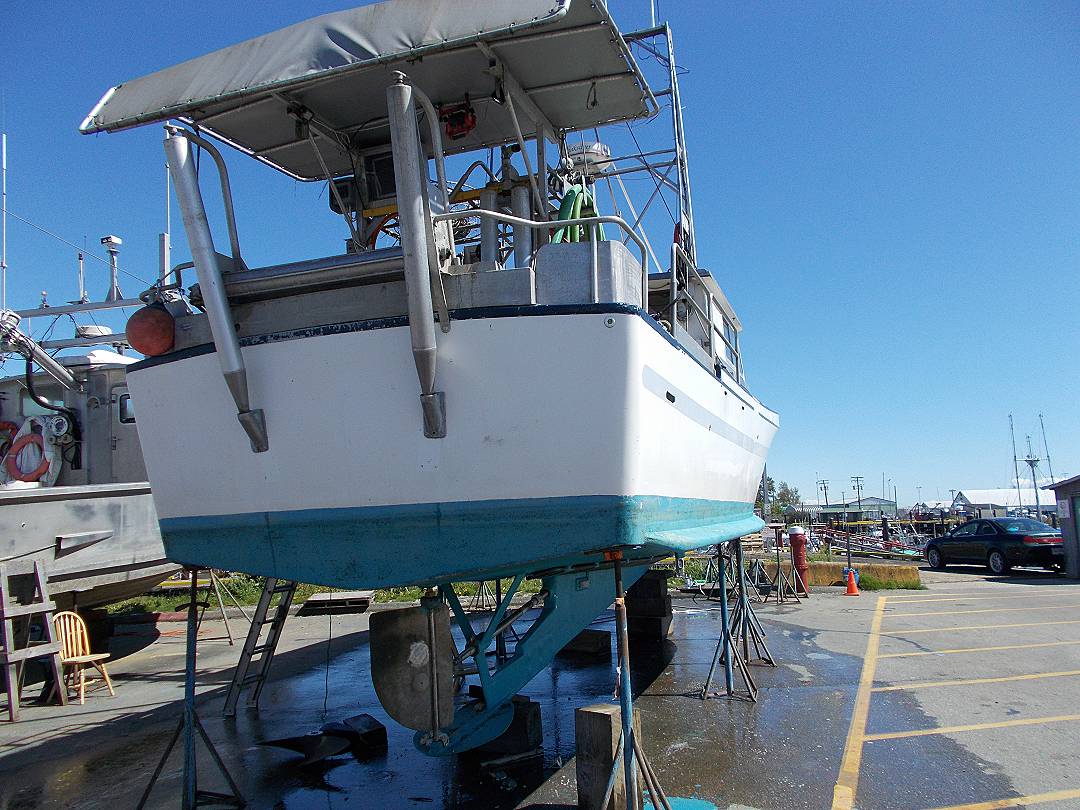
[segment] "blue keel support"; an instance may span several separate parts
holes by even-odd
[[[491,670],[486,649],[496,637],[496,630],[524,576],[516,577],[484,633],[480,637],[472,656],[480,673],[483,698],[469,702],[456,710],[454,722],[441,730],[447,737],[443,740],[433,740],[420,731],[413,738],[418,749],[431,756],[443,756],[471,749],[496,738],[508,728],[514,714],[510,701],[535,675],[549,665],[556,653],[611,604],[615,586],[615,572],[610,568],[551,574],[542,579],[542,590],[547,593],[541,613],[517,643],[513,652],[505,662]],[[624,568],[622,574],[626,586],[632,585],[648,569],[648,562]],[[456,617],[455,599],[447,598]]]

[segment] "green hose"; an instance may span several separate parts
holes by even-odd
[[[595,199],[583,185],[574,185],[568,189],[561,202],[557,218],[558,222],[598,215],[596,210]],[[584,227],[580,225],[568,226],[562,226],[556,229],[552,238],[552,243],[559,243],[564,241],[574,243],[592,239],[594,231],[600,241],[605,240],[604,224],[600,223],[593,228],[589,228],[587,235]]]

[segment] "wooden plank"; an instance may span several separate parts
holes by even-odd
[[[576,764],[578,795],[578,806],[580,810],[616,810],[627,807],[624,771],[621,766],[618,770],[611,798],[605,808],[601,806],[605,789],[612,771],[621,733],[621,710],[617,704],[597,704],[577,709],[575,713],[576,743]],[[634,712],[634,734],[640,739],[640,714]],[[642,806],[639,780],[639,794],[636,806]]]

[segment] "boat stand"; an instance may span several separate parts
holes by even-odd
[[[776,561],[776,572],[771,581],[773,591],[765,598],[766,603],[770,597],[775,597],[777,605],[789,602],[801,603],[802,599],[798,595],[798,575],[792,563],[791,574],[785,574],[782,566],[781,547],[779,536],[775,545]]]
[[[613,562],[615,589],[615,618],[617,642],[617,687],[620,706],[620,717],[622,729],[611,771],[600,807],[607,808],[620,768],[624,774],[627,810],[639,810],[637,777],[639,773],[653,807],[657,810],[671,810],[671,806],[653,768],[633,731],[633,707],[631,685],[627,614],[622,573],[622,551],[614,550],[605,553],[605,558]]]
[[[719,595],[721,618],[721,631],[707,678],[701,689],[699,696],[702,700],[718,697],[756,701],[757,687],[750,673],[744,656],[740,655],[736,642],[735,618],[748,615],[740,608],[738,616],[729,607],[728,580],[728,562],[723,543],[716,546],[716,569],[718,577],[716,591]],[[716,671],[722,660],[724,671],[724,693],[710,691]],[[735,606],[742,606],[745,599],[738,597],[739,592],[745,595],[745,584],[741,575],[737,581]],[[736,668],[744,683],[745,691],[735,690],[734,675]],[[740,626],[743,619],[739,618]]]
[[[183,735],[184,757],[181,803],[182,810],[192,810],[200,806],[215,805],[241,808],[246,806],[246,802],[199,719],[195,706],[196,654],[198,627],[197,581],[198,569],[188,569],[191,575],[190,598],[188,605],[185,674],[185,692],[183,713],[147,786],[135,809],[143,809],[179,738]],[[200,738],[229,787],[231,793],[221,793],[198,789],[196,746],[196,734]]]
[[[223,590],[232,602],[246,619],[250,622],[251,618],[232,592],[221,580],[214,570],[210,568],[209,573],[211,587],[216,597],[220,614],[224,623],[230,647],[234,645],[234,640],[226,610],[222,593]]]

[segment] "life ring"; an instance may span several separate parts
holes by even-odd
[[[14,480],[26,482],[37,482],[50,468],[50,459],[46,453],[44,441],[41,435],[29,432],[14,441],[7,453],[5,464],[9,476]],[[36,444],[41,452],[41,462],[33,471],[23,472],[18,465],[18,456],[21,451],[30,444]]]

